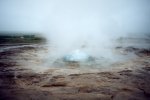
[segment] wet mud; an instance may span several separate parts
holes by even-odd
[[[90,68],[90,71],[86,71],[74,72],[77,70],[74,68],[69,68],[64,70],[51,68],[45,70],[41,72],[37,72],[29,67],[34,67],[29,64],[28,67],[22,66],[19,62],[23,61],[26,63],[31,60],[32,57],[37,57],[34,52],[44,49],[34,46],[25,46],[27,47],[15,48],[1,52],[0,53],[0,100],[149,100],[150,98],[150,49],[140,49],[129,47],[126,48],[118,47],[116,49],[127,53],[129,52],[133,52],[138,56],[131,60],[122,63],[118,63],[112,64],[113,69],[102,71],[101,70],[93,71]],[[40,61],[36,60],[37,65]]]

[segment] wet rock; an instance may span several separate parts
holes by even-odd
[[[138,88],[143,91],[143,92],[145,96],[150,98],[150,85],[147,83],[142,83],[137,85],[140,86]]]
[[[7,61],[8,62],[0,62],[0,67],[5,67],[3,68],[8,67],[12,67],[16,65],[16,63]]]
[[[115,49],[122,49],[124,47],[120,46],[116,46],[118,47],[115,47]]]
[[[53,73],[57,70],[51,69],[50,70],[50,71],[43,73],[45,74],[36,73],[31,70],[26,70],[22,68],[19,66],[13,65],[13,61],[20,60],[25,60],[29,61],[33,58],[30,56],[36,56],[29,52],[25,53],[27,50],[32,50],[32,52],[35,52],[34,48],[26,47],[28,48],[13,49],[13,50],[2,53],[0,53],[0,68],[1,66],[0,75],[0,91],[1,95],[6,95],[4,97],[0,96],[0,100],[13,100],[11,99],[18,100],[39,100],[43,99],[44,100],[77,100],[110,100],[114,99],[115,100],[145,100],[150,97],[150,92],[149,82],[150,84],[149,73],[150,70],[149,65],[149,60],[147,56],[139,57],[138,57],[136,62],[132,62],[133,65],[127,64],[128,62],[124,63],[124,66],[132,70],[125,69],[125,71],[123,68],[118,72],[109,71],[105,72],[82,73],[78,74],[74,74],[71,72],[73,74],[67,75],[62,74],[64,75],[58,73],[57,76],[52,76],[54,75]],[[127,47],[125,52],[140,52],[135,48],[131,47]],[[137,68],[136,67],[138,64],[139,71],[135,70],[134,71],[131,67]],[[19,58],[14,59],[14,55],[15,56],[13,53],[17,54],[17,57],[19,54]],[[119,47],[118,49],[124,50],[125,48]],[[118,64],[117,66],[121,67],[122,64]],[[20,57],[19,53],[21,52],[23,53]]]
[[[78,88],[74,87],[51,87],[50,91],[54,94],[75,94],[79,93],[78,90],[79,92]]]
[[[109,79],[120,79],[120,77],[110,72],[102,72],[97,74],[103,77],[107,77]]]
[[[143,49],[136,53],[137,55],[142,57],[145,56],[150,56],[150,49]]]
[[[142,69],[147,70],[145,71],[150,71],[150,67],[143,67]]]
[[[66,81],[65,77],[60,75],[61,76],[54,76],[51,80],[50,78],[49,82],[45,83],[47,84],[42,85],[42,87],[57,87],[66,86],[68,82]]]
[[[68,76],[75,76],[73,77],[78,76],[83,75],[81,74],[71,74]]]
[[[149,100],[142,95],[144,94],[139,94],[130,92],[120,92],[112,99],[115,100]]]
[[[15,76],[13,72],[0,72],[0,78],[14,78]]]
[[[130,76],[132,74],[132,70],[124,70],[117,73],[121,74],[119,75],[123,75]]]
[[[139,51],[139,49],[134,47],[127,47],[126,46],[125,51],[130,52],[135,52]]]
[[[81,87],[79,88],[79,92],[84,93],[98,93],[107,95],[111,95],[115,94],[117,90],[111,87],[105,87],[102,86],[98,87]]]
[[[43,87],[59,87],[66,86],[68,84],[65,82],[54,82],[52,83],[48,83],[41,86]]]

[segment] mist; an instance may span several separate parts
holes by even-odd
[[[0,0],[0,100],[150,100],[150,0]]]
[[[80,50],[85,52],[90,55],[98,57],[103,56],[114,59],[114,54],[109,50],[115,46],[114,40],[121,37],[145,37],[150,34],[150,2],[149,0],[31,0],[0,0],[0,31],[7,32],[36,32],[41,33],[46,37],[48,41],[48,45],[55,48],[51,54],[53,56],[59,57],[64,55],[75,50]]]

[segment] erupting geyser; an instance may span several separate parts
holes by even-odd
[[[73,50],[73,51],[67,54],[66,54],[60,58],[56,59],[54,63],[53,64],[58,67],[63,67],[61,66],[68,67],[86,67],[84,66],[88,67],[92,66],[92,65],[97,63],[94,61],[96,61],[95,57],[94,57],[90,55],[82,49],[76,49],[78,50]]]
[[[82,52],[82,51],[77,49],[77,50],[74,51],[69,54],[65,55],[63,58],[64,61],[69,62],[83,62],[90,61],[91,60],[91,56],[90,56],[84,52]]]

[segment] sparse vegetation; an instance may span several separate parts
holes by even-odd
[[[29,34],[30,35],[18,34],[6,34],[2,33],[4,34],[0,34],[0,44],[5,44],[9,43],[7,44],[12,43],[45,43],[46,41],[47,40],[43,37],[42,36]]]

